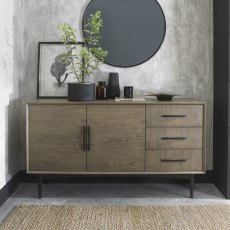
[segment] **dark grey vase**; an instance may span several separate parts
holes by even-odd
[[[68,83],[68,100],[71,101],[94,101],[95,99],[95,84],[93,83]]]
[[[109,73],[108,89],[108,98],[110,99],[114,99],[116,97],[120,97],[120,90],[119,81],[119,77],[118,73]]]

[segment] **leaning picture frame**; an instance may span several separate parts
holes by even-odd
[[[62,42],[38,42],[38,62],[37,85],[37,98],[45,98],[49,99],[62,98],[67,98],[68,90],[68,83],[76,81],[73,74],[68,74],[68,67],[59,59],[59,55],[64,52],[66,52],[66,45]],[[80,47],[84,46],[84,42],[78,42],[79,48],[74,51],[76,52],[80,52]]]

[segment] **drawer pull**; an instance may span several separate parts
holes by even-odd
[[[175,160],[169,159],[161,159],[161,162],[185,162],[188,160],[184,159],[179,159]]]
[[[187,116],[185,115],[161,115],[162,118],[178,118],[176,117],[180,118],[184,118]]]
[[[162,140],[185,140],[188,138],[186,137],[161,137]]]

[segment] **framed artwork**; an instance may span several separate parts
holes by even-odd
[[[68,66],[62,62],[61,62],[60,58],[60,54],[66,51],[66,45],[61,42],[38,42],[38,68],[37,91],[37,98],[67,98],[68,88],[68,83],[75,81],[73,74],[68,74]],[[80,48],[85,44],[82,42],[78,42],[79,48],[73,52],[80,52]]]

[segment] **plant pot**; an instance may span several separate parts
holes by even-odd
[[[95,99],[95,85],[94,83],[90,83],[86,82],[88,83],[68,83],[68,100],[71,101],[94,101]]]

